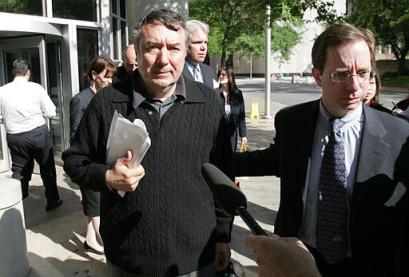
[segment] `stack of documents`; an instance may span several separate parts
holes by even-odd
[[[139,119],[135,119],[134,122],[131,122],[116,111],[115,110],[110,128],[107,144],[107,164],[112,165],[117,159],[126,157],[127,151],[131,150],[132,154],[131,166],[134,167],[140,164],[144,156],[151,145],[151,141],[145,125],[143,121]],[[122,197],[125,192],[118,192]]]

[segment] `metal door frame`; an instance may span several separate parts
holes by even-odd
[[[4,65],[0,69],[0,85],[4,85],[6,81],[6,77],[5,75],[7,71],[5,62],[4,51],[10,49],[38,48],[39,53],[41,85],[48,91],[47,76],[46,49],[45,41],[43,36],[29,36],[31,37],[13,38],[9,38],[0,39],[0,64]],[[3,151],[3,159],[0,159],[0,172],[6,171],[11,168],[11,161],[9,151],[7,146],[6,137],[7,133],[6,132],[3,123],[0,127],[1,137],[1,141],[0,141]]]

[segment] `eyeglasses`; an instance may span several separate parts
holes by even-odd
[[[340,83],[342,82],[346,82],[346,81],[354,76],[356,77],[359,83],[363,83],[365,81],[373,79],[376,74],[372,72],[368,71],[365,71],[359,72],[355,74],[351,74],[350,72],[346,71],[338,71],[340,72],[335,71],[333,72],[329,72],[330,79],[334,82]]]

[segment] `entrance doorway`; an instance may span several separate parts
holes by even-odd
[[[31,74],[30,81],[41,84],[45,88],[56,107],[56,117],[47,122],[50,129],[56,155],[60,156],[63,150],[64,140],[62,106],[63,108],[63,101],[61,73],[61,62],[60,45],[58,41],[46,42],[43,36],[28,37],[8,39],[0,39],[0,60],[3,67],[0,68],[0,86],[12,81],[13,78],[11,70],[13,61],[18,58],[23,58],[29,62],[31,69]],[[4,171],[10,169],[10,160],[6,146],[4,126],[1,126],[0,135],[1,139],[0,148],[0,171]]]

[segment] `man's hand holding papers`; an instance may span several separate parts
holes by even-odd
[[[113,189],[126,192],[135,190],[139,182],[143,177],[145,173],[143,166],[139,165],[135,167],[129,165],[132,160],[132,152],[128,151],[126,157],[120,158],[117,160],[112,168],[106,172],[106,180],[108,185]]]
[[[106,181],[109,186],[117,190],[119,195],[123,197],[127,191],[134,191],[139,181],[144,176],[144,169],[140,164],[143,158],[150,146],[151,142],[145,125],[142,120],[136,119],[132,122],[125,118],[120,114],[115,111],[111,124],[107,144],[107,164],[113,164],[112,169],[108,170],[106,174]],[[121,188],[123,185],[124,189]]]

